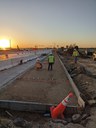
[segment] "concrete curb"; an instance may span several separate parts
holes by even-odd
[[[67,70],[61,60],[59,56],[59,60],[64,70],[69,81],[73,89],[76,96],[78,100],[78,105],[79,103],[80,107],[85,107],[85,101],[81,98],[80,93],[80,92],[72,79],[69,74]]]

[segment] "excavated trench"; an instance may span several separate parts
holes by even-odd
[[[95,85],[96,81],[95,74],[94,75],[91,71],[90,73],[88,68],[88,71],[87,69],[89,66],[89,64],[87,68],[87,66],[88,62],[87,64],[85,63],[86,66],[84,66],[84,63],[82,64],[78,62],[78,64],[74,64],[73,59],[72,57],[67,58],[66,60],[65,56],[63,59],[62,57],[62,60],[67,69],[69,73],[76,85],[79,90],[80,90],[82,98],[87,102],[91,100],[96,100],[96,83]],[[96,70],[96,66],[94,70],[94,67],[93,66],[92,72],[93,71],[94,71],[96,72],[95,70]],[[92,68],[92,63],[90,67]]]

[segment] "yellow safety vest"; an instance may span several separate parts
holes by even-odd
[[[76,57],[74,56],[79,56],[79,55],[78,51],[73,51],[73,56]]]
[[[48,62],[50,63],[54,63],[54,56],[52,55],[51,54],[48,58]]]

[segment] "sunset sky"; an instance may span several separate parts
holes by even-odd
[[[15,46],[19,45],[19,47],[32,47],[36,46],[41,47],[51,47],[59,45],[60,46],[64,46],[72,44],[76,44],[80,47],[96,47],[96,0],[0,0],[0,40],[3,39],[7,39],[11,40],[11,46],[13,47],[17,47]]]

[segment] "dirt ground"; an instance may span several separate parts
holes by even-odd
[[[57,103],[61,101],[64,97],[64,95],[67,95],[71,90],[70,85],[60,65],[58,65],[58,60],[57,58],[55,63],[53,71],[47,71],[47,66],[46,61],[45,59],[43,70],[37,71],[34,69],[32,69],[21,77],[19,78],[15,81],[3,91],[2,91],[0,95],[0,99],[9,99],[16,100],[33,101],[45,103]],[[94,104],[90,105],[86,103],[86,107],[84,111],[80,116],[79,120],[75,121],[70,118],[66,120],[53,120],[50,118],[44,117],[44,115],[32,115],[31,113],[27,115],[27,114],[22,115],[21,113],[17,114],[18,113],[13,113],[9,112],[13,115],[12,119],[0,118],[0,123],[3,127],[6,123],[5,127],[6,126],[10,128],[22,128],[20,127],[29,128],[96,128],[96,105]],[[68,57],[64,56],[63,58],[62,56],[62,60],[75,83],[79,89],[83,98],[87,101],[92,100],[96,100],[96,78],[95,78],[91,75],[86,73],[85,69],[78,64],[80,63],[74,64],[73,57]],[[90,71],[93,72],[93,69],[95,73],[95,69],[96,68],[92,68],[92,64],[95,67],[95,63],[91,60],[86,59],[86,60],[79,58],[79,62],[84,64],[86,67],[90,67]],[[71,103],[76,103],[75,96],[71,101]],[[14,116],[19,117],[21,118],[17,118],[13,119]],[[67,91],[66,93],[65,89],[67,85]],[[41,92],[39,96],[38,98],[38,95],[39,92]],[[76,115],[73,115],[74,117],[76,119]],[[90,63],[91,66],[89,66],[89,61]],[[62,86],[62,83],[66,83],[64,84]],[[61,92],[58,94],[59,90]],[[30,94],[32,94],[31,96],[30,98]]]
[[[89,114],[90,116],[83,121],[85,122],[81,122],[82,125],[87,128],[95,128],[96,126],[96,61],[92,61],[94,60],[87,58],[89,59],[86,59],[78,58],[78,62],[76,65],[74,62],[74,58],[69,56],[70,57],[63,56],[62,60],[71,76],[77,87],[80,90],[82,98],[86,101],[86,106],[89,105],[89,109],[88,110],[90,114]],[[91,102],[89,102],[90,100]],[[90,103],[90,105],[88,104]],[[75,126],[73,127],[75,128]]]

